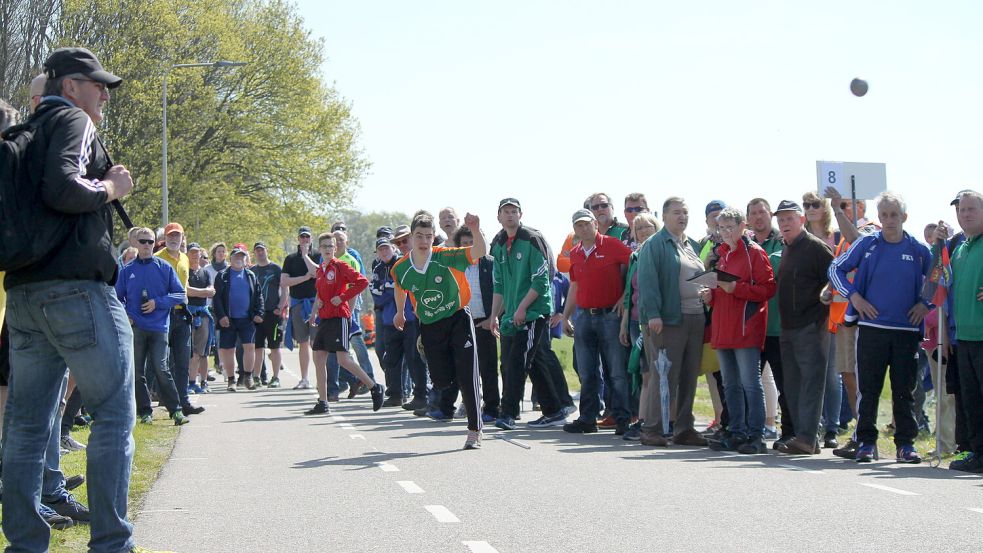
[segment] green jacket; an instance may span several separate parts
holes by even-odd
[[[520,224],[510,250],[507,246],[508,236],[504,228],[495,236],[491,244],[490,255],[494,258],[493,281],[493,292],[503,297],[503,313],[500,323],[501,332],[505,335],[513,335],[516,330],[512,321],[515,310],[531,288],[537,292],[538,296],[526,310],[526,320],[531,321],[543,316],[549,317],[552,313],[552,254],[542,234],[537,230]]]
[[[953,282],[952,290],[957,339],[968,341],[983,341],[983,302],[977,301],[976,297],[983,279],[983,241],[979,235],[966,240],[956,248],[952,258]]]
[[[629,227],[615,218],[612,225],[604,234],[607,236],[613,237],[624,242],[629,236]]]
[[[779,232],[773,228],[766,239],[757,245],[762,247],[768,255],[774,274],[778,275],[781,259],[781,253],[785,245]],[[778,304],[778,294],[776,293],[769,299],[767,324],[766,329],[766,336],[779,336],[781,333],[781,326],[779,309]]]
[[[637,270],[638,264],[637,266],[639,251],[635,251],[630,255],[628,267],[625,279],[625,289],[623,303],[625,312],[630,312],[632,305],[633,288],[632,283],[633,277]]]
[[[642,325],[655,318],[661,318],[665,325],[682,325],[682,315],[679,291],[679,278],[680,266],[679,255],[672,235],[665,227],[641,245],[638,258],[638,268],[639,282],[645,284],[640,288],[639,301],[639,321]],[[699,244],[691,238],[686,238],[695,252],[699,252]]]

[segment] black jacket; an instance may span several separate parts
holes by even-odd
[[[778,300],[781,319],[781,328],[792,330],[802,328],[812,323],[823,324],[828,316],[828,307],[820,302],[820,294],[828,282],[828,269],[833,257],[831,250],[825,242],[803,229],[799,237],[790,244],[786,244],[781,253],[781,264],[776,275]]]
[[[33,117],[38,117],[50,110],[61,110],[65,112],[53,116],[50,134],[45,135],[46,145],[40,181],[42,199],[47,206],[64,215],[68,222],[67,237],[60,243],[55,245],[47,259],[35,264],[6,274],[4,286],[8,289],[21,284],[61,279],[70,280],[93,280],[114,284],[117,276],[117,266],[114,254],[112,210],[107,200],[108,192],[100,181],[111,167],[110,159],[97,136],[94,124],[85,112],[78,108],[68,107],[61,100],[51,99],[41,104]]]
[[[492,306],[494,290],[493,275],[493,270],[494,258],[487,255],[479,259],[478,265],[479,271],[479,276],[480,290],[484,311],[486,316],[492,314]]]
[[[212,307],[217,321],[229,315],[230,292],[230,274],[231,268],[226,268],[217,275],[214,285],[215,289],[215,295],[212,302]],[[264,315],[264,298],[255,273],[248,269],[243,269],[250,289],[250,306],[248,310],[249,318]]]

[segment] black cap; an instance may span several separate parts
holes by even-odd
[[[376,240],[375,245],[375,246],[376,251],[379,247],[386,246],[392,247],[392,245],[388,238],[380,238]]]
[[[254,250],[258,249],[259,248],[268,249],[263,241],[259,241],[254,244],[253,249]]]
[[[956,197],[950,202],[951,207],[952,206],[958,206],[960,197],[961,196],[965,193],[969,192],[973,192],[973,190],[968,189],[964,189],[957,193]]]
[[[84,48],[66,47],[57,49],[48,56],[43,65],[45,74],[49,80],[75,74],[82,74],[93,80],[104,84],[109,88],[115,88],[122,84],[123,79],[106,71],[92,52]]]
[[[331,228],[332,232],[339,230],[346,231],[347,231],[347,225],[343,222],[339,222],[334,224],[333,224]]]
[[[504,207],[508,205],[513,205],[521,210],[521,205],[518,199],[508,197],[510,198],[505,198],[500,201],[498,209],[500,210]]]
[[[299,228],[298,232],[298,236],[305,234],[306,234],[311,237],[312,233],[311,228],[307,226],[303,226]]]
[[[803,214],[803,211],[799,204],[793,201],[789,200],[782,200],[774,211],[775,216],[776,215],[781,212],[786,211],[793,211],[801,215]]]
[[[391,238],[393,235],[393,231],[391,227],[387,226],[382,226],[377,229],[376,234],[376,238],[384,238],[382,237]]]
[[[237,254],[241,254],[245,256],[249,255],[248,254],[245,250],[239,247],[237,247],[232,250],[230,256],[233,256]]]
[[[191,242],[191,243],[187,245],[187,250],[189,251],[197,249],[198,250],[203,250],[203,248],[196,242]]]

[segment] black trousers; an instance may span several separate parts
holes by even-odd
[[[476,431],[481,429],[482,423],[480,415],[479,376],[476,340],[472,318],[466,306],[449,317],[433,323],[420,325],[420,333],[433,385],[438,390],[443,390],[456,382],[460,390],[467,415],[469,430]]]
[[[411,377],[413,381],[413,393],[414,399],[427,399],[427,366],[424,362],[417,348],[417,338],[419,334],[419,321],[406,321],[403,332],[398,330],[393,326],[385,325],[383,334],[385,340],[383,362],[383,369],[386,381],[387,393],[388,397],[399,397],[403,394],[402,375],[402,369],[405,358],[409,366]]]
[[[791,438],[795,437],[794,423],[784,390],[784,377],[779,336],[766,336],[764,349],[762,349],[760,370],[763,371],[766,362],[771,368],[778,392],[778,401],[781,413],[780,418],[780,438]]]
[[[977,455],[983,455],[983,341],[968,341],[958,340],[959,394],[965,415],[970,448]]]
[[[549,340],[549,318],[541,317],[533,321],[529,321],[518,327],[515,335],[502,337],[502,354],[505,365],[505,378],[501,409],[502,415],[514,418],[519,415],[520,403],[523,397],[526,377],[528,375],[537,391],[537,398],[542,407],[543,414],[554,415],[560,410],[559,398],[548,369],[549,365],[544,343]]]
[[[919,332],[885,329],[860,324],[858,335],[857,349],[858,387],[860,394],[857,440],[868,445],[875,443],[878,435],[876,420],[880,395],[888,370],[890,375],[895,432],[894,439],[896,446],[913,445],[918,429],[914,408],[914,390],[916,385],[920,384],[917,355],[922,336]]]
[[[475,333],[477,344],[477,349],[479,372],[481,379],[481,384],[483,404],[482,408],[483,412],[493,417],[498,417],[501,398],[498,383],[498,345],[496,339],[490,330],[475,326]],[[449,415],[454,412],[454,405],[457,400],[460,390],[456,382],[441,392],[439,403],[440,410]],[[486,318],[475,320],[475,325],[483,322]]]

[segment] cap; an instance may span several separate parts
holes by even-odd
[[[338,222],[334,224],[333,224],[331,228],[332,232],[339,230],[346,231],[347,231],[347,225],[343,222]]]
[[[793,211],[801,215],[803,214],[803,211],[799,204],[793,201],[789,200],[782,200],[778,205],[774,211],[775,216],[776,215],[781,212],[786,211]]]
[[[590,210],[586,209],[580,209],[575,212],[572,217],[572,222],[575,224],[580,221],[588,220],[592,221],[597,220],[593,214]]]
[[[203,252],[203,248],[196,242],[190,242],[192,243],[188,244],[187,249],[188,251],[195,250],[202,250]]]
[[[387,226],[382,226],[377,229],[376,234],[377,238],[387,237],[392,237],[393,231],[391,227]]]
[[[248,251],[247,250],[247,245],[244,243],[237,243],[232,247],[235,249],[240,249],[244,252]]]
[[[184,232],[183,226],[181,224],[174,222],[167,224],[164,229],[164,233],[165,235],[169,234],[173,232],[179,232],[183,234]]]
[[[513,205],[521,210],[521,205],[518,199],[508,197],[510,198],[505,198],[500,201],[498,209],[500,210],[504,207],[508,205]]]
[[[233,249],[230,255],[242,254],[243,256],[247,256],[247,251],[245,249],[243,244],[237,244]]]
[[[267,249],[267,248],[264,242],[260,241],[259,241],[254,244],[253,249],[254,250],[261,248],[263,249]]]
[[[106,71],[92,52],[85,48],[71,47],[66,47],[57,49],[48,56],[43,65],[45,74],[48,79],[54,79],[75,74],[82,74],[97,82],[105,84],[109,88],[116,88],[122,83],[123,79]]]
[[[298,231],[298,236],[304,235],[305,234],[309,236],[313,235],[312,234],[311,228],[307,226],[301,226]]]
[[[375,248],[377,251],[380,247],[384,246],[387,246],[392,247],[392,245],[388,238],[380,238],[376,240],[375,244]]]
[[[705,215],[709,215],[711,213],[716,211],[720,211],[726,208],[728,206],[721,200],[711,200],[706,206],[705,211]]]
[[[393,233],[393,239],[397,239],[406,236],[410,234],[410,229],[408,225],[398,225],[395,229]]]
[[[960,191],[959,191],[956,196],[950,203],[951,206],[958,206],[959,202],[959,198],[965,193],[969,192],[973,192],[974,191],[969,189],[965,189]]]

